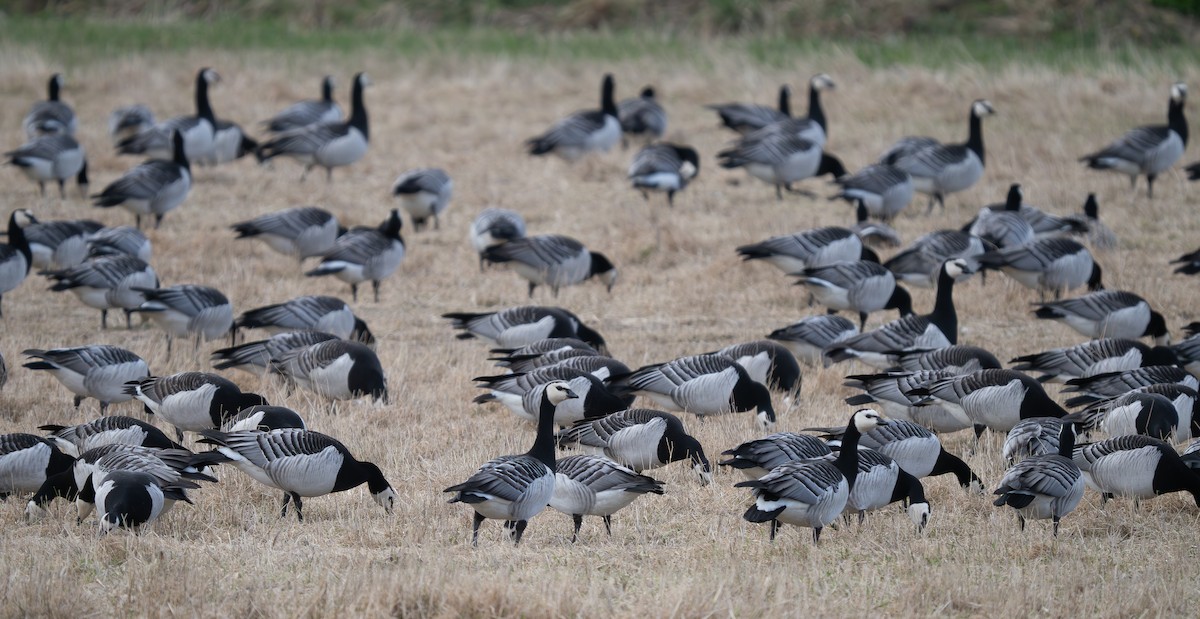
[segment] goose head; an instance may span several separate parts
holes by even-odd
[[[1171,344],[1171,337],[1162,314],[1152,310],[1150,313],[1150,319],[1143,336],[1149,336],[1154,338],[1156,345],[1165,346]]]
[[[617,280],[618,272],[616,268],[605,255],[598,252],[590,252],[591,258],[591,275],[597,277],[605,284],[607,291],[611,293],[613,287]]]
[[[579,397],[569,386],[565,381],[554,381],[545,386],[544,396],[552,405],[556,406],[569,399],[574,399]]]
[[[836,84],[828,74],[820,73],[810,78],[810,88],[817,90],[832,90],[836,88]]]
[[[690,147],[682,146],[678,146],[674,148],[682,163],[679,170],[679,176],[685,180],[691,180],[698,174],[700,167],[699,155],[696,150]]]
[[[1170,95],[1172,102],[1181,103],[1185,101],[1187,94],[1187,84],[1181,81],[1173,84],[1171,88]]]
[[[48,83],[48,100],[53,101],[58,101],[60,98],[60,91],[65,84],[65,81],[63,77],[60,73],[54,73],[51,77]]]
[[[31,225],[38,223],[37,219],[30,210],[23,208],[18,208],[13,211],[10,217],[10,222],[23,229]]]
[[[654,99],[656,95],[655,89],[651,86],[646,86],[640,93],[640,98],[645,99]]]
[[[944,273],[956,281],[959,281],[974,273],[974,270],[966,259],[961,258],[949,259],[944,263],[942,268]]]
[[[871,409],[860,409],[853,414],[851,422],[860,433],[866,433],[878,427],[885,426],[889,423],[881,414]]]
[[[919,531],[923,531],[927,525],[931,512],[930,507],[928,502],[915,502],[910,504],[906,511],[910,519],[917,527]]]
[[[994,108],[988,99],[980,99],[973,102],[971,108],[971,115],[978,118],[982,118],[996,113]]]
[[[205,82],[210,85],[218,83],[221,81],[220,75],[214,70],[210,68],[204,68],[200,70],[200,78]]]
[[[371,494],[374,501],[385,509],[386,514],[392,514],[396,497],[395,493],[393,489],[384,477],[378,466],[370,462],[362,462],[361,465],[366,473],[368,489]]]

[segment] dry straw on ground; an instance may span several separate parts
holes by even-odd
[[[471,377],[492,372],[480,342],[455,340],[440,313],[496,309],[527,302],[523,281],[502,269],[481,274],[465,236],[471,218],[488,204],[524,212],[532,231],[570,234],[610,256],[622,271],[611,297],[598,284],[565,289],[557,300],[540,291],[535,302],[566,305],[604,333],[615,356],[634,366],[755,338],[813,312],[786,278],[767,265],[739,263],[734,246],[813,226],[852,222],[845,204],[791,197],[777,203],[769,186],[717,169],[711,157],[730,137],[701,104],[733,100],[772,101],[781,82],[800,90],[810,74],[826,71],[840,84],[826,99],[831,150],[858,168],[902,134],[965,140],[969,101],[989,97],[999,114],[985,123],[988,165],[984,181],[927,218],[919,202],[896,223],[907,241],[937,227],[959,227],[980,204],[1001,201],[1010,182],[1023,182],[1027,200],[1055,213],[1077,212],[1089,190],[1099,193],[1103,218],[1121,235],[1121,248],[1100,255],[1109,287],[1135,290],[1155,302],[1175,329],[1195,317],[1196,280],[1169,274],[1167,260],[1198,245],[1195,190],[1177,172],[1160,179],[1156,201],[1131,200],[1125,179],[1086,171],[1074,159],[1136,124],[1164,121],[1168,84],[1182,78],[1148,60],[1136,68],[1103,65],[1065,72],[1036,67],[872,70],[838,51],[798,59],[786,70],[763,68],[700,46],[691,62],[520,61],[503,58],[442,58],[195,52],[186,55],[97,58],[83,66],[58,67],[34,50],[6,48],[0,59],[0,122],[7,147],[19,144],[20,119],[53,70],[67,74],[64,96],[79,112],[95,192],[135,162],[112,155],[104,130],[107,112],[120,105],[143,101],[163,116],[190,112],[192,75],[210,65],[225,78],[211,94],[218,114],[250,126],[293,100],[314,96],[322,73],[337,74],[343,103],[353,71],[368,70],[372,145],[366,159],[326,184],[319,174],[298,184],[299,168],[286,160],[262,169],[249,161],[198,171],[192,196],[151,235],[163,284],[200,283],[225,290],[238,311],[303,294],[349,295],[339,281],[304,279],[293,262],[255,243],[234,241],[229,223],[290,206],[319,204],[351,224],[375,224],[393,205],[388,188],[398,172],[415,166],[441,166],[454,177],[456,197],[439,230],[406,235],[409,256],[396,276],[384,282],[381,302],[355,306],[375,330],[393,398],[390,406],[351,402],[331,417],[318,401],[237,374],[236,380],[306,414],[313,428],[339,437],[361,458],[378,462],[399,495],[394,516],[385,516],[362,489],[306,502],[306,522],[277,518],[279,497],[230,468],[147,534],[98,536],[59,501],[41,523],[25,524],[20,499],[0,504],[0,614],[12,616],[702,616],[817,615],[864,616],[1186,615],[1194,613],[1197,509],[1189,498],[1171,496],[1146,502],[1139,512],[1126,500],[1104,506],[1090,493],[1054,540],[1044,522],[1019,533],[1014,515],[940,477],[927,484],[934,512],[927,534],[919,535],[897,509],[874,513],[865,524],[827,532],[814,549],[807,530],[786,529],[772,545],[765,528],[741,520],[748,496],[724,470],[705,488],[682,465],[651,472],[667,483],[667,495],[646,497],[615,517],[613,538],[589,520],[577,544],[570,544],[570,518],[548,511],[534,519],[520,548],[506,543],[496,522],[486,523],[478,549],[469,544],[469,509],[447,504],[441,492],[493,456],[526,450],[533,430],[502,409],[474,407]],[[22,349],[102,343],[121,345],[145,356],[155,374],[203,368],[214,341],[192,356],[185,344],[168,363],[161,333],[151,328],[99,330],[98,315],[35,276],[5,298],[1,348],[13,375],[0,397],[0,432],[31,431],[42,423],[79,423],[97,415],[94,400],[75,412],[68,393],[49,377],[20,368]],[[668,209],[661,197],[645,202],[623,180],[631,152],[615,152],[575,166],[525,156],[520,143],[572,109],[594,106],[602,72],[615,73],[620,97],[654,83],[671,116],[671,138],[696,145],[703,157],[700,178]],[[1002,359],[1079,341],[1065,326],[1031,320],[1032,293],[996,276],[957,289],[963,342],[988,347]],[[845,422],[844,366],[806,369],[802,396],[780,410],[779,430]],[[42,218],[90,217],[112,225],[131,223],[127,212],[94,210],[79,198],[39,200],[32,185],[11,168],[1,171],[0,213],[27,206]],[[747,415],[686,422],[712,456],[758,434]],[[992,488],[1002,473],[998,438],[991,435],[968,461]],[[946,437],[952,452],[967,452],[967,435]],[[930,308],[933,293],[917,290],[916,306]],[[139,415],[139,408],[125,403],[114,412]]]

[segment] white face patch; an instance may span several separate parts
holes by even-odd
[[[834,89],[836,85],[832,78],[826,74],[822,73],[813,77],[811,82],[812,86],[819,90]]]
[[[864,409],[855,413],[854,418],[854,423],[856,428],[863,433],[870,431],[880,425],[881,416],[875,411],[868,409]]]
[[[931,511],[928,503],[914,503],[909,506],[907,511],[911,521],[918,527],[918,530],[923,530],[928,523]]]
[[[214,84],[220,82],[221,79],[218,73],[213,70],[209,69],[204,72],[204,80],[210,84]]]
[[[994,113],[994,109],[988,100],[979,100],[974,103],[972,107],[975,116],[982,117],[990,115]]]
[[[689,161],[684,161],[680,167],[679,172],[680,177],[686,179],[691,179],[697,174],[697,168]]]
[[[950,277],[957,279],[967,272],[967,267],[964,261],[956,259],[946,263],[945,270]]]
[[[1187,87],[1185,83],[1181,82],[1176,82],[1171,89],[1171,96],[1172,100],[1178,102],[1184,100],[1187,94]]]

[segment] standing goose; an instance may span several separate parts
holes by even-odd
[[[0,499],[6,499],[9,495],[18,493],[35,492],[51,477],[70,471],[75,458],[62,452],[52,441],[31,434],[16,433],[0,435]]]
[[[967,263],[964,259],[953,259],[945,261],[940,273],[935,304],[932,313],[919,315],[913,314],[891,321],[878,328],[844,340],[829,348],[826,353],[835,363],[854,358],[880,369],[891,367],[895,362],[895,351],[938,348],[957,344],[958,321],[953,299],[953,288],[956,278],[972,273]]]
[[[1023,532],[1027,519],[1052,519],[1054,537],[1058,535],[1060,519],[1073,511],[1082,498],[1085,488],[1081,467],[1072,460],[1075,438],[1074,424],[1063,423],[1058,438],[1059,448],[1057,453],[1037,455],[1026,458],[1009,469],[994,492],[998,497],[994,502],[995,506],[1009,505],[1017,510],[1019,524]]]
[[[574,113],[560,120],[545,133],[526,141],[529,154],[537,156],[552,153],[569,162],[573,162],[587,154],[598,151],[607,152],[617,143],[621,136],[621,128],[614,96],[615,85],[612,75],[606,74],[603,79],[601,93],[601,108],[597,110],[587,110]]]
[[[554,416],[556,426],[564,427],[586,418],[594,418],[627,409],[634,398],[615,394],[594,375],[586,371],[563,366],[551,366],[520,374],[476,377],[477,387],[487,389],[488,393],[476,397],[473,402],[479,404],[495,401],[499,402],[519,417],[537,424],[540,413],[540,387],[553,382],[561,382],[567,385],[577,397],[569,399],[556,406]]]
[[[65,453],[74,458],[92,449],[114,444],[141,446],[154,449],[183,449],[181,445],[172,440],[158,428],[147,422],[127,416],[107,416],[74,426],[66,426],[50,424],[38,426],[40,430],[51,432],[47,438]]]
[[[138,228],[127,226],[120,226],[116,227],[106,227],[96,231],[88,236],[89,254],[100,255],[124,254],[136,257],[145,262],[150,263],[153,251],[152,244],[146,236]]]
[[[874,255],[871,250],[865,249],[860,238],[849,229],[834,226],[814,228],[793,234],[773,237],[761,242],[737,247],[736,251],[744,261],[764,260],[789,275],[801,273],[807,268],[815,268],[845,262],[859,261]]]
[[[204,438],[198,442],[212,445],[241,471],[260,483],[285,492],[280,517],[286,516],[289,501],[294,503],[298,521],[303,522],[302,498],[310,498],[348,490],[366,483],[374,501],[392,514],[396,494],[377,465],[371,462],[357,460],[340,441],[321,433],[297,428],[285,428],[264,432],[255,430],[229,433],[212,430],[200,431]]]
[[[480,271],[484,270],[484,252],[490,247],[526,237],[526,223],[519,213],[511,210],[492,207],[487,207],[472,222],[469,239],[480,258]]]
[[[126,316],[127,328],[131,328],[131,314],[147,301],[145,294],[136,289],[156,289],[160,281],[153,268],[141,259],[127,255],[121,255],[100,256],[68,269],[48,272],[46,276],[54,283],[49,290],[58,291],[70,290],[83,304],[101,311],[101,329],[107,329],[107,316],[109,309],[122,309]]]
[[[821,103],[820,92],[836,88],[836,84],[827,74],[821,73],[812,77],[809,82],[809,107],[807,117],[784,118],[764,126],[748,135],[753,136],[759,136],[769,132],[790,134],[816,143],[823,148],[827,141],[828,131],[826,118]],[[844,171],[836,175],[844,175]]]
[[[557,434],[558,446],[578,445],[585,448],[599,450],[607,457],[638,472],[661,467],[676,461],[689,460],[702,486],[712,482],[711,465],[699,441],[687,433],[680,418],[667,412],[638,408],[633,408],[594,419],[586,419]]]
[[[771,522],[771,541],[781,523],[813,528],[813,542],[818,544],[821,530],[836,519],[846,506],[849,495],[856,482],[859,465],[859,439],[863,433],[888,424],[879,414],[867,408],[854,413],[843,435],[840,453],[834,461],[820,460],[782,464],[760,479],[737,482],[734,487],[747,487],[752,489],[755,502],[744,514],[744,519],[750,522]]]
[[[375,302],[379,301],[379,282],[394,273],[405,257],[405,244],[401,235],[402,221],[397,210],[392,209],[388,218],[376,228],[358,226],[338,237],[329,251],[323,257],[321,262],[316,268],[305,273],[309,277],[332,275],[351,286],[353,300],[357,302],[357,288],[359,283],[371,280]]]
[[[33,266],[42,270],[63,269],[78,265],[88,258],[90,253],[88,239],[90,235],[103,228],[101,223],[91,220],[54,220],[36,222],[23,229],[31,251]]]
[[[931,288],[936,285],[942,264],[947,260],[954,258],[965,258],[974,269],[976,257],[986,252],[990,248],[980,238],[958,230],[940,230],[924,235],[916,240],[907,248],[883,263],[901,282],[920,287]]]
[[[959,410],[945,407],[935,403],[923,403],[923,396],[909,395],[911,391],[939,380],[951,378],[960,374],[957,370],[942,369],[938,370],[920,370],[909,372],[893,372],[869,375],[850,375],[846,377],[845,386],[863,390],[863,393],[845,398],[845,403],[856,406],[872,404],[879,406],[891,420],[911,422],[940,433],[951,433],[972,427],[973,422]]]
[[[72,108],[61,100],[60,92],[65,82],[61,74],[55,73],[49,78],[47,100],[35,102],[23,120],[22,125],[27,137],[32,140],[40,136],[53,135],[73,136],[78,126],[77,118]]]
[[[60,198],[66,199],[65,184],[67,180],[74,178],[85,197],[88,183],[86,155],[81,145],[70,135],[62,134],[37,137],[18,148],[3,154],[10,164],[18,168],[29,178],[38,184],[40,195],[45,197],[45,183],[49,181],[56,182],[60,190]]]
[[[124,392],[142,402],[148,411],[176,427],[177,441],[183,441],[183,431],[197,431],[220,427],[225,420],[247,407],[268,404],[259,394],[244,392],[234,383],[218,375],[198,372],[183,372],[166,376],[152,376],[126,383]]]
[[[181,133],[177,131],[172,136],[173,150],[173,159],[151,159],[126,172],[123,176],[107,186],[102,192],[91,196],[94,206],[104,208],[120,206],[135,214],[136,227],[140,229],[142,215],[155,215],[154,228],[158,228],[164,215],[182,204],[190,192],[192,184],[192,177],[188,158],[185,153],[184,140]]]
[[[75,348],[62,348],[49,350],[27,349],[21,353],[36,360],[23,365],[28,369],[49,371],[61,384],[75,394],[74,405],[77,409],[81,402],[88,397],[93,397],[100,401],[100,414],[104,416],[109,404],[129,401],[132,397],[123,390],[127,382],[150,376],[146,362],[137,355],[125,349],[108,345],[92,345]]]
[[[698,153],[693,147],[661,142],[646,145],[635,156],[628,171],[628,178],[634,188],[640,190],[644,198],[649,199],[648,191],[661,191],[667,193],[668,205],[672,206],[675,193],[684,189],[698,173],[700,164]]]
[[[289,156],[304,164],[305,168],[301,176],[301,182],[314,166],[324,167],[327,172],[327,181],[331,181],[333,168],[350,165],[358,161],[366,154],[369,143],[369,128],[367,111],[363,99],[364,88],[371,84],[369,77],[361,72],[355,75],[353,83],[351,115],[347,121],[329,121],[310,124],[283,132],[259,146],[256,155],[260,163],[278,156]]]
[[[796,284],[806,287],[817,301],[832,311],[855,311],[860,319],[860,329],[864,328],[868,314],[875,311],[896,309],[902,317],[913,314],[911,295],[902,287],[898,286],[892,272],[878,263],[865,261],[842,262],[820,267],[809,267],[798,273],[799,278]]]
[[[316,100],[303,100],[289,106],[271,118],[263,122],[267,130],[274,133],[281,133],[305,127],[312,124],[336,122],[342,119],[342,111],[333,98],[334,81],[331,76],[325,75],[321,83],[321,98]]]
[[[963,227],[963,231],[978,237],[999,248],[1010,248],[1026,244],[1033,240],[1037,233],[1032,224],[1021,213],[1023,195],[1020,184],[1013,183],[1010,187],[1004,208],[996,209],[989,207],[982,208],[973,220]]]
[[[1063,322],[1088,338],[1116,338],[1137,339],[1143,337],[1153,337],[1158,345],[1169,345],[1170,337],[1163,315],[1151,308],[1148,302],[1140,296],[1126,291],[1102,290],[1071,299],[1039,304],[1034,314],[1037,318]]]
[[[1182,82],[1176,82],[1171,87],[1166,125],[1141,126],[1132,130],[1100,151],[1081,157],[1078,161],[1085,162],[1090,169],[1109,170],[1129,175],[1132,189],[1136,188],[1136,177],[1144,174],[1147,178],[1147,197],[1153,199],[1153,183],[1159,174],[1171,168],[1183,154],[1188,142],[1188,127],[1184,112],[1188,86]]]
[[[982,130],[982,118],[996,113],[989,101],[980,99],[973,102],[970,109],[968,141],[960,144],[933,144],[898,157],[889,163],[909,173],[915,190],[930,196],[928,211],[932,210],[935,201],[944,208],[944,197],[948,194],[955,193],[968,189],[981,179],[985,166],[985,154]]]
[[[646,85],[637,97],[620,101],[617,106],[617,114],[622,132],[622,146],[627,148],[627,138],[631,136],[644,140],[649,143],[662,138],[666,131],[668,123],[667,115],[665,111],[656,99],[655,88]]]
[[[976,428],[976,435],[981,434],[984,428],[1007,433],[1021,419],[1050,416],[1062,417],[1068,414],[1058,403],[1051,399],[1038,381],[1020,372],[1004,369],[984,369],[972,373],[937,380],[907,392],[912,396],[922,396],[927,399],[918,404],[934,402],[971,420]]]
[[[1171,348],[1160,346],[1150,347],[1135,340],[1119,338],[1106,338],[1088,341],[1071,347],[1053,349],[1048,351],[1014,358],[1009,362],[1014,364],[1013,369],[1027,372],[1032,371],[1042,372],[1039,382],[1065,382],[1070,379],[1111,372],[1119,372],[1152,365],[1174,365],[1179,360]]]
[[[749,175],[775,187],[777,199],[782,200],[782,190],[794,191],[791,183],[828,174],[835,178],[843,176],[847,173],[841,161],[833,155],[823,152],[821,143],[787,132],[774,132],[768,127],[744,137],[733,145],[717,154],[720,167],[727,169],[744,168]]]
[[[617,270],[610,260],[602,253],[589,250],[578,240],[563,235],[537,235],[514,240],[487,248],[483,254],[483,260],[493,263],[512,263],[514,270],[528,282],[528,292],[530,299],[538,285],[548,285],[556,298],[561,287],[579,284],[595,276],[599,277],[610,292],[617,279]]]
[[[453,328],[462,332],[455,336],[459,339],[480,338],[495,346],[506,348],[520,347],[546,338],[561,337],[574,337],[586,342],[600,352],[607,354],[606,342],[598,332],[584,324],[576,315],[562,308],[542,306],[517,306],[495,312],[481,313],[448,313],[441,316],[450,320]]]
[[[778,97],[778,104],[777,108],[754,104],[734,103],[705,105],[706,108],[714,110],[720,118],[722,125],[744,135],[772,124],[791,118],[790,101],[790,88],[787,84],[780,86]]]
[[[269,372],[277,372],[281,369],[279,365],[285,354],[293,350],[301,349],[320,342],[340,339],[333,335],[317,331],[293,331],[278,333],[265,340],[254,341],[235,346],[214,351],[211,356],[214,369],[222,370],[234,368],[261,376],[265,375]]]
[[[1102,290],[1102,270],[1087,248],[1074,240],[1059,238],[1042,238],[1021,245],[988,252],[976,257],[983,268],[1001,270],[1024,286],[1039,291],[1044,302],[1046,294],[1052,292],[1056,301],[1064,292],[1086,284],[1091,292]]]
[[[644,396],[660,406],[672,410],[689,412],[702,417],[757,409],[756,419],[760,427],[769,429],[776,422],[776,414],[772,405],[770,393],[764,385],[753,380],[742,366],[724,355],[697,355],[683,357],[664,363],[645,366],[624,377],[615,377],[609,381],[615,395],[631,394]]]
[[[133,291],[142,293],[147,301],[132,311],[145,313],[166,333],[168,357],[171,352],[173,338],[195,336],[197,350],[202,340],[210,341],[221,337],[230,332],[233,322],[233,308],[227,297],[215,288],[195,285],[177,285],[163,288],[132,287]]]
[[[785,432],[771,434],[764,437],[746,442],[732,449],[724,451],[722,455],[731,456],[726,460],[718,462],[718,466],[727,466],[739,470],[749,479],[758,479],[769,473],[772,469],[789,462],[820,459],[833,459],[832,451],[826,442],[812,435]]]
[[[15,289],[25,280],[32,265],[32,253],[29,242],[23,230],[37,221],[27,209],[14,209],[10,215],[7,228],[8,244],[0,244],[0,317],[3,317],[2,306],[3,294]]]
[[[401,173],[392,186],[392,194],[400,200],[402,207],[412,219],[414,231],[419,232],[425,227],[428,219],[432,217],[435,230],[440,227],[439,214],[445,211],[449,204],[453,191],[453,182],[445,171],[439,168],[418,168]]]
[[[300,296],[284,302],[247,310],[234,321],[232,329],[265,329],[274,334],[292,331],[315,331],[328,333],[340,338],[361,342],[370,346],[375,344],[375,339],[367,324],[355,315],[350,306],[338,298],[329,296]]]
[[[322,256],[331,250],[342,231],[336,217],[324,209],[310,206],[291,208],[263,215],[253,219],[233,224],[231,228],[237,233],[237,239],[256,238],[261,240],[274,250],[285,255],[296,257],[302,263],[307,257]]]
[[[723,355],[732,359],[744,368],[752,380],[779,391],[790,397],[798,395],[801,385],[801,369],[798,362],[786,347],[767,338],[728,346],[717,351],[713,354]]]
[[[196,111],[195,115],[174,117],[162,122],[147,130],[121,141],[116,145],[119,154],[142,154],[155,159],[169,159],[176,152],[173,146],[174,134],[179,133],[183,140],[183,154],[186,160],[198,162],[212,157],[216,127],[216,120],[209,99],[208,91],[210,86],[220,81],[220,76],[214,71],[208,68],[202,68],[197,74],[195,81],[195,99]]]
[[[841,189],[829,199],[842,199],[853,204],[860,202],[864,205],[869,215],[888,223],[905,208],[913,198],[914,188],[911,176],[903,170],[887,164],[872,164],[850,175],[837,177],[834,181]]]
[[[330,400],[349,400],[370,396],[373,400],[388,403],[387,381],[379,358],[372,349],[361,343],[337,339],[323,341],[285,352],[274,364],[278,371],[304,388]]]
[[[1136,508],[1142,499],[1148,499],[1163,494],[1184,491],[1191,493],[1197,505],[1200,506],[1200,476],[1186,464],[1173,447],[1159,439],[1138,435],[1116,437],[1081,446],[1074,451],[1074,461],[1082,471],[1087,485],[1107,496],[1133,497]]]
[[[663,483],[650,477],[639,474],[628,468],[606,458],[589,455],[573,455],[557,461],[554,490],[548,506],[572,517],[574,524],[572,543],[576,542],[584,515],[600,516],[603,520],[607,534],[611,536],[611,514],[627,506],[639,496],[649,493],[664,494]]]
[[[960,458],[946,451],[937,435],[925,427],[913,422],[889,418],[886,426],[878,427],[863,434],[859,440],[860,447],[874,450],[891,458],[906,472],[919,479],[947,474],[952,474],[963,489],[982,491],[983,485],[977,474]],[[840,428],[808,428],[823,433],[830,439],[841,439],[844,430]]]
[[[914,372],[924,370],[949,370],[955,374],[971,373],[980,369],[1001,368],[1002,366],[998,358],[988,350],[976,346],[955,345],[949,347],[933,350],[918,350],[908,351],[898,354],[895,368],[890,368],[890,371]]]
[[[479,526],[487,518],[503,520],[515,543],[519,544],[529,519],[541,512],[554,497],[556,470],[554,431],[554,414],[556,406],[565,400],[578,397],[564,382],[551,382],[541,389],[537,434],[533,446],[526,454],[501,456],[486,463],[465,482],[448,487],[443,491],[456,493],[449,503],[461,502],[469,505],[475,510],[472,528],[472,545],[477,547]]]
[[[214,123],[214,136],[213,147],[208,157],[203,158],[198,161],[201,165],[213,166],[232,162],[249,154],[255,153],[258,147],[258,142],[249,136],[240,125],[232,121],[220,119],[216,119]]]
[[[1013,183],[1010,187],[1006,202],[989,205],[983,208],[994,213],[1007,211],[1013,213],[1030,225],[1036,237],[1088,234],[1090,226],[1089,221],[1096,218],[1096,204],[1094,194],[1090,194],[1084,208],[1085,213],[1064,217],[1060,217],[1043,211],[1023,201],[1023,193],[1019,184]],[[1090,217],[1086,213],[1090,211],[1092,213]],[[980,215],[984,215],[981,209]]]
[[[805,318],[785,327],[772,331],[767,337],[780,343],[791,351],[797,359],[810,365],[829,365],[832,361],[823,353],[826,349],[859,333],[859,329],[849,320],[843,317],[834,315],[819,315]]]
[[[898,501],[905,501],[907,514],[919,531],[923,531],[929,520],[930,507],[919,479],[902,469],[895,460],[878,451],[860,446],[858,456],[858,470],[856,479],[847,499],[846,513],[857,512],[859,525],[864,521],[866,512],[878,510]]]

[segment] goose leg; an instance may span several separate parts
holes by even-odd
[[[299,522],[303,522],[302,507],[302,500],[300,496],[296,493],[292,492],[291,494],[295,507],[295,511]]]
[[[133,312],[128,309],[123,309],[126,317],[127,326],[127,330],[132,330],[132,316]]]
[[[514,545],[519,545],[524,532],[527,526],[527,520],[522,520],[514,522],[513,533]]]
[[[1053,525],[1052,529],[1054,538],[1058,536],[1060,520],[1059,516],[1055,515],[1053,518]]]
[[[60,191],[60,200],[66,200],[65,187],[65,181],[59,178],[58,184]],[[44,194],[44,188],[43,191]]]
[[[352,298],[354,302],[357,302],[357,284],[352,282],[351,286],[352,294]]]
[[[477,548],[479,530],[481,525],[486,518],[476,511],[473,518],[472,533],[472,546]]]
[[[860,331],[865,333],[865,323],[869,314],[865,312],[859,312],[860,320]]]
[[[778,531],[780,527],[779,520],[773,519],[770,523],[770,532],[769,541],[774,542]]]
[[[572,517],[574,526],[573,533],[571,540],[572,543],[576,543],[579,532],[581,527],[582,521],[582,514],[573,514]]]
[[[183,443],[184,439],[183,431],[177,427],[176,426],[175,433],[177,438],[177,442],[181,444]]]
[[[529,298],[533,298],[534,291],[537,285],[537,284],[533,282],[529,282],[528,285],[528,296]]]
[[[1147,174],[1148,186],[1148,192],[1147,194],[1149,199],[1153,199],[1153,184],[1157,176],[1156,174]]]
[[[374,296],[374,300],[377,304],[379,301],[379,288],[380,284],[379,280],[372,280],[372,285]]]
[[[1018,514],[1019,529],[1023,532],[1025,530],[1026,520],[1022,515]]]
[[[776,189],[777,200],[782,200],[782,186],[777,184],[775,187]]]
[[[107,330],[107,317],[108,309],[101,309],[101,326],[102,330]]]
[[[136,213],[135,218],[135,223],[138,230],[141,230],[141,215]]]
[[[287,492],[284,492],[283,499],[281,507],[280,516],[281,518],[286,517],[287,512],[289,503],[291,498],[291,494]]]
[[[76,395],[73,399],[74,408],[78,409],[81,403],[85,398],[85,396]]]
[[[153,228],[156,230],[160,228],[161,222],[163,218],[163,213],[155,213],[155,219]]]
[[[610,538],[612,534],[611,531],[612,515],[606,515],[602,517],[605,526],[606,532]]]
[[[858,525],[860,526],[864,523],[865,517],[865,510],[859,510],[858,513]]]
[[[813,531],[813,542],[816,546],[819,542],[819,538],[823,527],[816,527]]]

